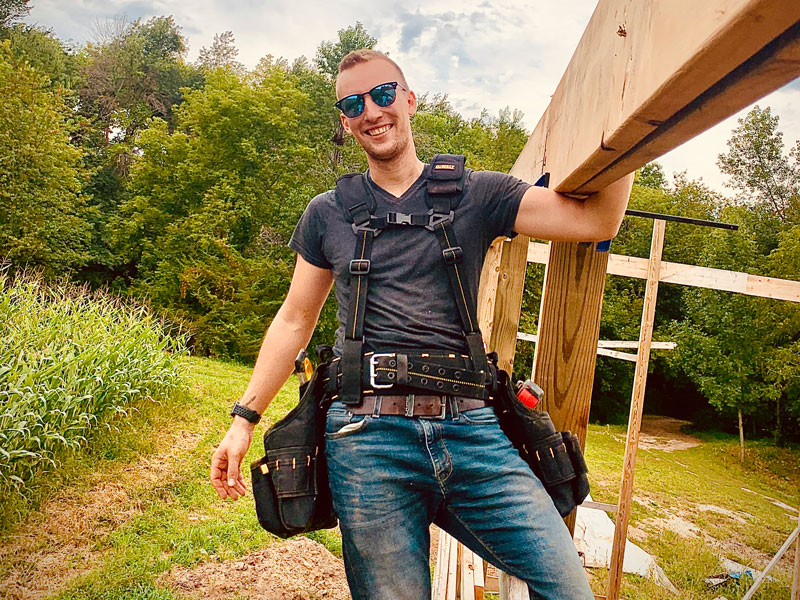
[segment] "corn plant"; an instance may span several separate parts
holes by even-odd
[[[36,275],[24,274],[11,278],[0,271],[0,498],[15,494],[24,496],[34,477],[43,476],[57,466],[59,458],[66,451],[82,448],[98,429],[111,428],[144,402],[159,401],[175,391],[183,383],[179,357],[185,350],[185,336],[168,328],[146,308],[104,293],[91,293],[85,288],[72,285],[47,285]]]

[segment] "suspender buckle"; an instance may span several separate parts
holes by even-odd
[[[389,224],[402,225],[412,225],[412,216],[414,215],[404,213],[392,212],[388,212],[387,215],[387,221]]]
[[[369,378],[370,386],[374,389],[383,389],[390,388],[394,385],[393,383],[387,384],[378,384],[376,381],[378,360],[381,358],[387,358],[394,357],[395,353],[376,353],[370,356],[369,362],[370,380]]]
[[[429,212],[429,219],[428,223],[425,228],[433,232],[435,227],[447,223],[452,223],[454,220],[454,211],[451,210],[449,213],[435,213],[432,208]]]
[[[453,265],[461,262],[463,257],[463,249],[459,246],[455,246],[453,247],[449,247],[441,251],[444,260],[446,264]]]
[[[351,275],[367,275],[370,271],[371,265],[371,261],[368,259],[355,259],[350,261],[349,267],[349,271]]]

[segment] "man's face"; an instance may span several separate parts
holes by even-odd
[[[414,92],[405,90],[401,81],[396,90],[397,95],[393,104],[384,108],[377,105],[367,93],[364,98],[364,111],[358,117],[348,118],[341,113],[341,121],[346,131],[352,134],[368,155],[375,160],[390,161],[400,156],[409,149],[413,152],[410,124],[410,117],[415,113],[417,105]],[[337,79],[337,97],[342,98],[352,94],[364,93],[381,84],[400,80],[400,74],[390,62],[379,59],[375,59],[357,65],[340,73]]]

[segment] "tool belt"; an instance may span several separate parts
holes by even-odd
[[[407,394],[405,395],[382,395],[376,396],[364,395],[361,405],[349,407],[351,413],[361,415],[386,415],[440,419],[446,418],[448,414],[453,414],[484,407],[489,405],[488,401],[465,397]]]
[[[492,371],[478,372],[473,369],[471,358],[467,355],[436,350],[424,351],[403,350],[395,352],[366,352],[360,360],[361,382],[359,401],[362,393],[381,394],[387,390],[397,394],[426,391],[441,395],[453,395],[488,400],[493,381]],[[326,392],[330,393],[334,399],[339,399],[343,380],[343,361],[337,358],[332,360],[326,371],[324,382]]]
[[[426,188],[427,214],[388,213],[385,217],[374,217],[376,202],[364,174],[345,175],[336,182],[336,196],[357,238],[354,257],[349,266],[351,292],[341,358],[324,357],[309,382],[302,387],[298,406],[264,435],[265,456],[251,465],[254,495],[259,522],[268,531],[283,537],[337,525],[328,484],[324,452],[325,417],[331,401],[337,399],[359,414],[374,412],[380,395],[379,414],[400,414],[410,417],[446,416],[447,402],[429,400],[431,395],[460,397],[465,411],[471,402],[492,403],[503,431],[543,484],[562,517],[569,513],[588,495],[587,469],[576,437],[568,432],[556,432],[548,413],[529,409],[518,399],[507,372],[497,369],[497,356],[487,357],[476,314],[476,285],[469,285],[459,267],[464,257],[452,226],[466,181],[463,156],[436,155],[431,163]],[[469,355],[437,350],[364,352],[364,323],[373,241],[384,229],[399,226],[423,226],[437,235]],[[419,406],[409,399],[419,397]]]

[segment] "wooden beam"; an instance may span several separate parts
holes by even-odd
[[[499,592],[500,600],[529,600],[530,598],[528,586],[521,580],[500,572],[499,583]]]
[[[795,302],[800,302],[800,281],[761,276],[745,273],[678,263],[662,262],[662,269],[659,277],[661,282],[733,292],[748,295]],[[646,279],[648,259],[614,254],[610,254],[608,262],[607,274]],[[528,262],[546,264],[550,245],[539,242],[530,242],[527,258]]]
[[[599,355],[606,356],[622,360],[633,362],[637,362],[637,355],[629,353],[600,348],[598,348],[597,353]]]
[[[652,236],[647,283],[640,329],[640,335],[629,420],[623,468],[623,474],[619,495],[617,517],[610,561],[608,588],[606,594],[609,600],[618,600],[619,596],[633,485],[633,481],[644,400],[658,288],[665,229],[665,220],[655,220]]]
[[[617,348],[638,349],[639,341],[598,340],[598,348]],[[651,350],[659,349],[666,350],[675,349],[678,345],[674,342],[651,342]],[[538,342],[538,334],[530,334],[522,332],[518,332],[517,339],[532,342]]]
[[[768,564],[756,579],[751,587],[742,599],[743,600],[751,600],[759,588],[766,579],[767,575],[777,563],[781,557],[785,552],[798,537],[800,530],[800,525],[792,532],[776,554],[773,557]]]
[[[529,164],[536,172],[550,171],[555,177],[551,180],[558,191],[596,191],[699,134],[763,96],[800,76],[800,3],[795,0],[716,0],[707,3],[694,0],[600,0],[565,72],[518,162]],[[544,153],[538,138],[545,136]]]

